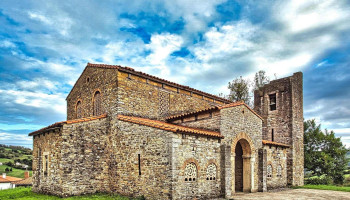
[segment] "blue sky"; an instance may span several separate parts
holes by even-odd
[[[57,1],[37,0],[33,1],[1,0],[0,6],[0,143],[32,147],[32,139],[26,135],[32,131],[66,119],[66,104],[65,99],[87,62],[114,64],[129,66],[141,71],[202,90],[213,94],[228,93],[227,83],[237,77],[242,76],[252,79],[257,70],[265,70],[272,79],[287,76],[297,71],[304,72],[304,119],[314,118],[325,128],[334,130],[350,148],[350,2],[345,0],[324,1],[257,1],[203,0],[144,1],[138,0],[98,1],[88,0]]]

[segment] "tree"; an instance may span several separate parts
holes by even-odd
[[[264,86],[264,85],[269,83],[270,81],[270,79],[267,75],[266,77],[266,72],[263,70],[258,71],[255,75],[254,82],[253,92],[258,89]]]
[[[347,163],[346,153],[349,151],[341,142],[340,138],[335,137],[335,132],[326,130],[322,132],[320,124],[316,125],[315,119],[304,121],[304,160],[305,168],[310,171],[314,174],[319,176],[325,174],[333,179],[334,183],[342,184],[344,180],[344,170],[346,169]]]
[[[242,76],[239,78],[237,78],[233,80],[234,81],[228,83],[228,88],[230,91],[230,95],[229,93],[228,99],[234,101],[243,101],[247,103],[248,104],[250,104],[249,87],[249,80],[246,80],[242,78]]]

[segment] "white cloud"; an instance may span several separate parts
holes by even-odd
[[[3,98],[3,103],[7,103],[7,102],[11,103],[14,102],[18,104],[31,107],[41,108],[54,109],[52,110],[58,113],[65,114],[66,112],[66,104],[65,99],[63,94],[59,93],[53,94],[49,94],[41,92],[20,91],[16,90],[4,90],[0,89],[0,93]]]

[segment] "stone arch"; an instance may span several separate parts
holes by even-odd
[[[78,99],[75,104],[75,118],[77,119],[82,118],[82,113],[83,111],[82,108],[83,110],[82,105],[82,100],[80,99]]]
[[[215,165],[216,170],[215,171],[215,179],[212,180],[218,180],[220,174],[219,171],[219,165],[218,165],[216,160],[214,159],[210,159],[207,163],[204,169],[205,173],[206,177],[205,175],[206,180],[208,180],[208,167],[211,165]],[[209,179],[211,180],[210,177]]]
[[[182,169],[182,174],[184,177],[183,181],[187,182],[188,181],[190,182],[195,181],[200,177],[199,172],[199,166],[198,161],[192,158],[188,159],[184,162],[184,163],[181,169]],[[194,164],[196,169],[195,168],[196,172],[196,173],[195,177],[193,177],[189,179],[188,178],[187,176],[186,178],[186,169],[187,165],[191,165]]]
[[[232,163],[232,191],[239,192],[249,192],[254,191],[254,170],[255,156],[254,158],[255,150],[254,144],[251,139],[247,134],[242,132],[242,133],[237,134],[233,141],[232,140],[231,153],[233,156]]]
[[[103,113],[102,102],[103,94],[100,89],[95,89],[93,93],[92,92],[92,97],[91,101],[92,105],[92,115],[94,116],[101,115]]]

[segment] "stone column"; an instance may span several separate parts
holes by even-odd
[[[250,164],[251,157],[249,156],[244,156],[243,154],[242,158],[243,156],[243,192],[251,192],[251,174],[250,176],[251,170],[251,162]]]
[[[232,184],[232,180],[234,180],[234,173],[232,173],[232,169],[234,169],[234,165],[231,164],[234,163],[235,156],[231,154],[231,146],[227,145],[225,145],[223,149],[224,149],[224,164],[223,168],[224,172],[224,191],[225,197],[226,199],[230,199],[234,196],[233,195],[234,190],[231,189],[235,186],[233,185]]]
[[[255,158],[253,155],[250,160],[250,162],[251,166],[250,164],[251,172],[251,192],[255,192],[254,179],[255,174],[254,172]]]

